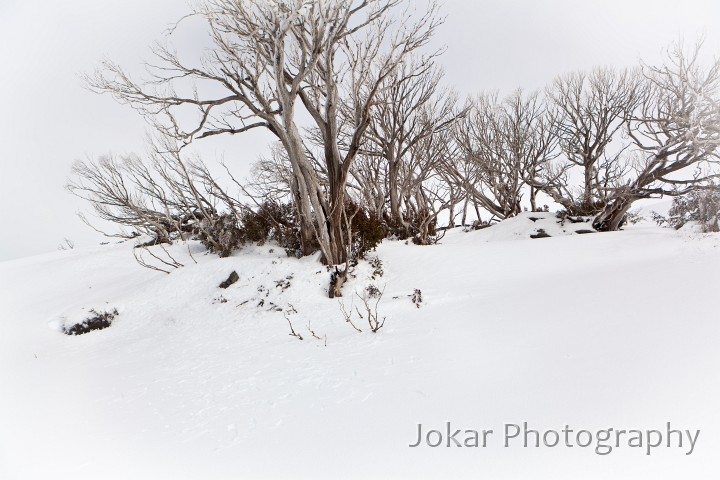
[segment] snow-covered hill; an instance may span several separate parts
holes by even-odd
[[[387,323],[378,333],[370,333],[366,318],[352,317],[360,333],[344,320],[338,301],[326,297],[329,274],[316,258],[290,259],[277,245],[251,246],[224,260],[205,254],[197,243],[174,245],[168,252],[182,265],[169,275],[142,268],[133,260],[131,243],[64,251],[0,264],[0,479],[9,479],[465,478],[516,479],[715,479],[720,469],[720,376],[720,320],[716,299],[720,282],[720,237],[636,225],[617,233],[576,235],[583,225],[558,225],[552,214],[528,214],[474,233],[450,230],[440,245],[425,247],[386,240],[376,253],[382,263],[382,276],[364,261],[344,288],[346,307],[364,307],[357,296],[371,284],[384,291],[378,310]],[[701,431],[689,456],[689,444],[633,448],[612,436],[612,453],[599,456],[592,446],[524,448],[520,436],[504,447],[504,425],[525,423],[538,430],[665,429],[668,421],[675,428]],[[417,438],[418,424],[444,432],[449,421],[454,429],[493,430],[485,448],[410,446]],[[111,327],[79,336],[65,336],[60,330],[86,317],[89,309],[119,311]],[[240,279],[226,290],[217,287],[234,270]],[[528,239],[542,227],[552,238]],[[290,335],[288,319],[302,340]],[[423,301],[411,301],[417,289]]]

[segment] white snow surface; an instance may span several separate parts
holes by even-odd
[[[131,479],[364,478],[613,479],[717,479],[720,468],[720,318],[716,302],[720,283],[720,236],[634,224],[622,232],[580,235],[558,225],[552,213],[533,223],[527,214],[474,233],[451,229],[439,245],[421,246],[386,240],[375,253],[383,262],[384,276],[372,281],[369,263],[362,262],[344,288],[346,304],[370,283],[385,291],[379,309],[387,324],[376,334],[355,317],[360,334],[344,321],[337,300],[326,298],[329,275],[317,258],[290,259],[277,245],[250,246],[223,260],[194,243],[174,245],[168,250],[184,267],[167,274],[142,268],[133,260],[130,242],[55,253],[0,263],[0,479]],[[504,448],[502,434],[503,424],[525,422],[537,429],[664,429],[667,421],[680,429],[701,429],[694,453],[686,456],[687,448],[658,448],[648,457],[643,449],[617,448],[607,456],[596,455],[592,448]],[[486,448],[408,447],[416,438],[417,424],[443,430],[449,420],[455,428],[496,431]],[[119,311],[111,327],[79,336],[63,335],[61,329],[82,320],[90,309]],[[217,287],[235,269],[240,281],[224,290]],[[528,235],[543,227],[553,238],[530,240]],[[420,309],[409,299],[416,288],[423,292]],[[289,335],[288,317],[303,340]]]

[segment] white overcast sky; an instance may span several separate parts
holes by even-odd
[[[188,11],[187,3],[183,0],[0,0],[0,214],[0,261],[55,250],[65,236],[84,246],[103,240],[79,221],[74,212],[88,207],[69,195],[63,188],[73,160],[110,153],[142,152],[146,125],[130,108],[85,90],[78,74],[91,71],[105,56],[136,72],[142,59],[149,59],[148,46],[161,36],[167,26]],[[541,88],[560,73],[601,65],[632,66],[641,57],[652,63],[660,58],[663,49],[682,36],[689,42],[704,34],[706,50],[720,56],[720,0],[605,0],[514,0],[490,1],[446,0],[440,11],[448,17],[435,39],[437,45],[446,45],[448,49],[441,61],[446,71],[446,82],[466,95],[494,89]],[[242,172],[263,151],[269,137],[261,133],[206,143],[200,149],[210,164],[223,155]],[[184,30],[181,46],[204,41],[203,31],[191,24]]]

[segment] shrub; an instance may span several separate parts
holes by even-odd
[[[382,291],[376,286],[372,284],[370,284],[365,288],[366,296],[369,298],[378,298],[382,295]]]
[[[220,215],[212,215],[201,220],[199,227],[194,228],[195,236],[210,252],[216,253],[221,257],[227,257],[243,243],[243,231],[239,225],[236,216],[229,214],[222,214]]]
[[[210,218],[202,220],[199,226],[194,227],[195,238],[199,239],[209,251],[217,253],[222,257],[226,257],[243,244],[252,242],[261,245],[270,240],[277,242],[290,255],[297,256],[301,251],[301,246],[295,210],[292,204],[267,201],[255,209],[246,208],[238,219],[235,215],[229,214],[214,215]]]
[[[657,223],[661,225],[665,223],[673,228],[678,229],[690,221],[694,221],[699,222],[702,227],[704,232],[716,232],[720,231],[720,185],[716,188],[704,190],[695,190],[686,195],[674,198],[667,219],[656,214],[652,217]]]
[[[411,297],[411,300],[414,305],[418,308],[420,308],[423,301],[422,293],[420,289],[414,289],[414,291]]]
[[[355,260],[364,259],[368,253],[376,248],[382,241],[385,237],[386,233],[385,225],[382,219],[375,214],[363,208],[359,208],[350,204],[347,211],[353,212],[357,211],[352,220],[351,228],[353,239],[351,257]]]
[[[372,269],[372,273],[371,277],[374,281],[384,275],[383,264],[379,257],[375,256],[370,259],[369,263]]]
[[[428,245],[436,242],[437,230],[437,219],[431,218],[429,214],[422,215],[413,211],[405,213],[404,218],[406,226],[396,221],[389,221],[387,228],[387,236],[395,237],[400,240],[412,239],[412,242],[417,245]]]
[[[626,214],[627,222],[634,225],[639,223],[645,220],[645,219],[638,210],[633,210],[635,211],[631,211]]]
[[[299,233],[299,227],[294,206],[289,203],[281,203],[266,201],[255,210],[246,210],[242,216],[242,226],[245,242],[255,242],[261,244],[269,240],[273,240],[286,250],[287,254],[295,256],[302,251]]]
[[[80,335],[88,333],[94,330],[99,330],[110,327],[114,318],[118,313],[117,308],[110,311],[99,312],[91,308],[90,313],[93,315],[83,321],[68,328],[64,328],[64,333],[67,335]]]

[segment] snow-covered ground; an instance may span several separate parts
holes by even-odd
[[[205,254],[197,243],[175,245],[168,251],[185,266],[167,274],[142,268],[133,260],[130,242],[55,253],[0,263],[0,479],[79,479],[414,478],[563,479],[717,479],[720,468],[720,319],[717,298],[720,281],[720,237],[634,224],[618,233],[576,235],[582,224],[558,225],[552,214],[527,214],[474,233],[450,230],[440,245],[424,247],[386,240],[377,251],[384,273],[373,281],[370,264],[363,262],[344,289],[346,305],[370,283],[385,291],[378,310],[387,322],[378,333],[370,333],[366,320],[353,317],[360,334],[345,322],[337,301],[326,297],[328,274],[315,258],[293,259],[274,245],[248,247],[227,259]],[[517,437],[504,447],[504,425],[525,423],[537,430],[665,429],[668,421],[676,429],[701,430],[691,455],[687,438],[682,447],[630,448],[625,440],[608,455],[597,455],[593,446],[524,448]],[[485,448],[408,446],[416,441],[418,428],[445,430],[448,421],[454,429],[493,430]],[[112,327],[79,336],[62,335],[61,329],[83,319],[89,309],[119,311]],[[235,269],[240,281],[224,290],[217,287]],[[419,309],[410,299],[416,288],[423,293]],[[540,227],[553,238],[528,239]],[[292,336],[286,315],[303,340]]]

